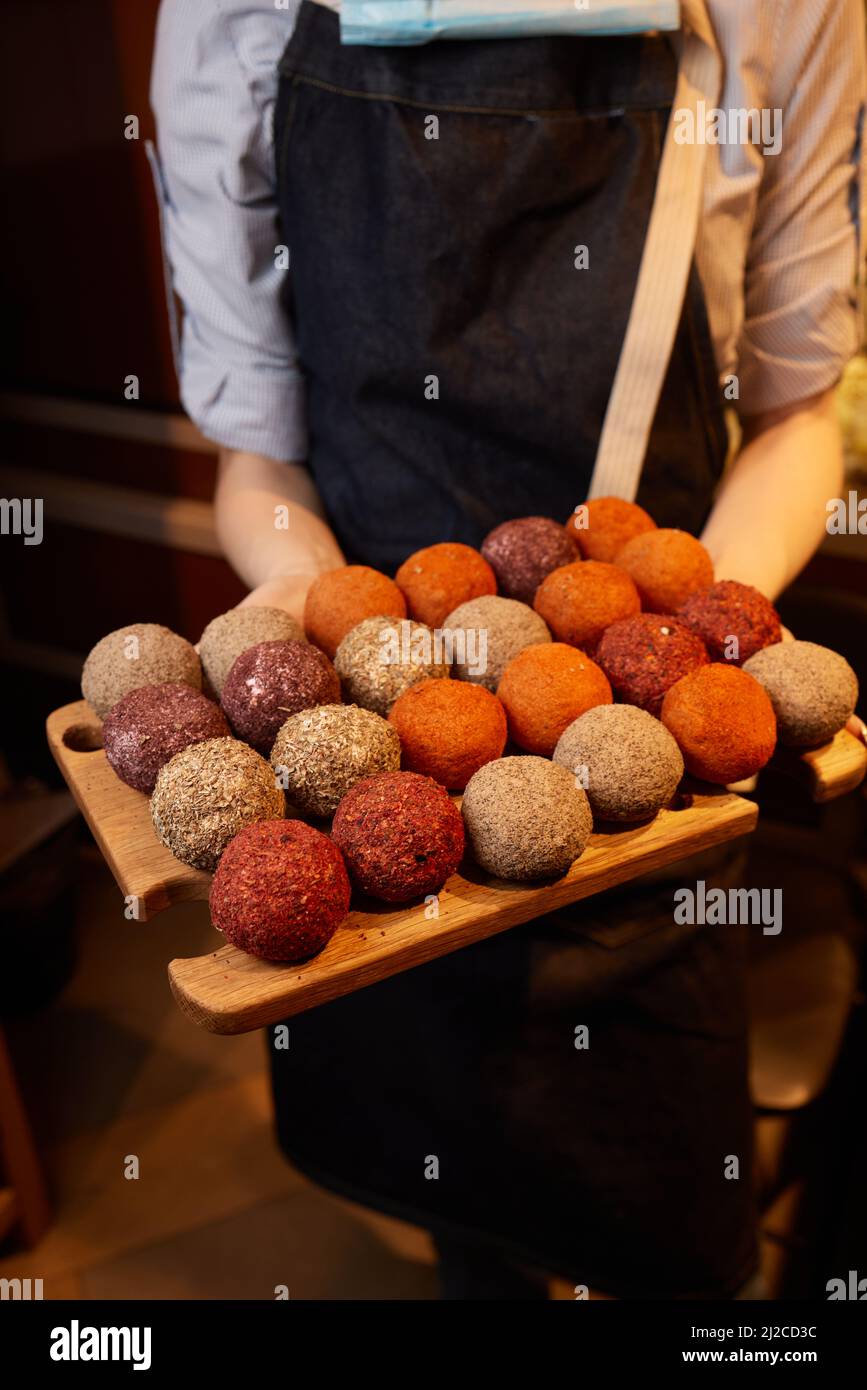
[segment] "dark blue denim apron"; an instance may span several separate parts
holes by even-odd
[[[305,2],[282,62],[275,131],[282,233],[292,252],[287,297],[307,386],[311,469],[340,543],[350,559],[392,571],[414,548],[448,539],[477,544],[499,521],[529,513],[564,518],[584,498],[629,313],[676,75],[674,53],[661,37],[442,42],[412,49],[340,48],[335,15]],[[676,927],[670,886],[659,895],[635,888],[539,921],[292,1020],[288,1051],[271,1050],[280,1138],[291,1159],[325,1186],[448,1235],[474,1235],[566,1277],[626,1296],[726,1295],[750,1275],[754,1261],[740,948],[738,933]],[[700,284],[693,273],[638,492],[659,523],[697,530],[707,513],[725,453],[725,427]],[[590,1026],[590,1050],[575,1049],[575,1028]],[[725,1179],[726,1157],[741,1160],[741,1181]],[[579,246],[589,250],[589,269],[575,268]]]

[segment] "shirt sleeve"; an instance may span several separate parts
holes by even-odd
[[[779,153],[765,155],[757,209],[745,267],[745,314],[738,352],[741,410],[748,415],[788,405],[833,387],[860,341],[859,296],[863,202],[863,131],[865,92],[864,10],[862,0],[777,0],[774,50],[767,55],[769,108],[778,125]]]
[[[279,266],[272,126],[280,55],[293,29],[298,0],[278,9],[271,0],[236,0],[162,0],[150,90],[157,126],[164,243],[175,289],[184,307],[179,368],[182,404],[206,436],[223,446],[261,453],[280,460],[303,459],[306,453],[303,390],[291,329],[280,299],[281,280],[289,272]]]

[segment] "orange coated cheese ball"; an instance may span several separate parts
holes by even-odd
[[[304,628],[308,640],[323,651],[332,660],[343,637],[365,619],[372,617],[391,617],[402,619],[406,617],[406,603],[398,586],[387,576],[367,566],[351,565],[325,572],[316,578],[308,591],[304,612]]]
[[[507,736],[506,714],[498,698],[482,686],[448,679],[432,679],[410,687],[393,705],[388,718],[400,737],[402,769],[431,777],[449,790],[461,790],[480,767],[502,756]]]
[[[594,706],[612,703],[612,691],[606,676],[591,658],[576,648],[559,642],[528,646],[507,666],[497,690],[497,695],[505,707],[510,737],[520,747],[530,753],[550,757],[564,730],[578,717]]]
[[[443,542],[417,551],[402,564],[396,575],[396,583],[406,600],[411,618],[435,628],[442,627],[448,615],[460,605],[473,599],[498,592],[494,570],[478,551],[462,543]]]
[[[558,641],[582,648],[592,654],[605,629],[612,623],[638,614],[641,606],[638,590],[629,575],[622,569],[612,564],[592,560],[572,563],[556,569],[545,578],[537,590],[534,605],[536,611],[545,621]]]
[[[671,614],[693,593],[713,584],[714,574],[711,558],[702,543],[685,531],[674,529],[655,529],[632,538],[617,554],[615,563],[629,574],[637,587],[643,610]]]
[[[663,700],[660,718],[680,747],[687,771],[702,780],[725,785],[752,776],[768,762],[775,748],[777,731],[774,709],[764,688],[743,670],[728,664],[714,663],[694,670],[675,683],[667,692]]]
[[[637,535],[656,529],[656,524],[646,511],[636,504],[616,497],[602,497],[588,501],[576,508],[567,523],[567,531],[577,544],[583,558],[611,563],[627,542]]]

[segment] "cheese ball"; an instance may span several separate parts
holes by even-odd
[[[126,693],[145,686],[169,683],[183,684],[200,691],[202,681],[200,660],[192,645],[184,639],[164,626],[148,623],[135,623],[109,633],[96,644],[87,657],[83,667],[81,685],[83,697],[102,719]]]
[[[277,962],[304,960],[322,950],[348,912],[351,892],[348,875],[341,853],[326,835],[298,820],[277,819],[258,822],[240,831],[225,849],[210,888],[209,903],[213,924],[233,946],[262,959]]]
[[[494,571],[499,593],[532,606],[537,587],[550,572],[579,558],[577,546],[564,527],[552,519],[539,516],[530,516],[504,522],[492,530],[482,543],[481,552]]]
[[[375,773],[399,770],[401,754],[400,741],[395,730],[379,715],[354,705],[329,704],[302,711],[293,715],[282,724],[274,741],[270,761],[290,805],[300,813],[317,817],[327,817],[333,814],[341,800],[356,782]]]
[[[454,655],[453,674],[455,678],[479,684],[494,693],[506,667],[513,658],[527,646],[549,642],[551,637],[544,620],[524,603],[496,595],[488,595],[461,605],[448,615],[445,622],[445,632],[454,634]]]
[[[701,638],[679,621],[665,615],[639,614],[613,624],[606,630],[594,653],[595,658],[607,677],[618,700],[637,706],[658,717],[665,692],[686,674],[710,662]]]
[[[776,720],[771,702],[760,683],[740,668],[716,663],[700,668],[685,676],[668,690],[662,703],[661,720],[678,743],[688,772],[705,781],[726,785],[752,776],[768,763],[776,745]]]
[[[290,714],[322,704],[332,704],[340,701],[341,695],[339,679],[331,663],[321,650],[305,641],[265,641],[246,650],[236,659],[224,683],[221,704],[234,732],[264,755],[269,753],[279,728]]]
[[[626,543],[637,535],[656,529],[656,524],[644,509],[634,503],[615,497],[600,497],[588,501],[576,508],[567,523],[567,531],[576,543],[583,558],[609,563],[614,562],[616,556]]]
[[[604,632],[611,624],[639,613],[641,605],[637,589],[627,572],[612,564],[591,560],[577,562],[557,569],[544,580],[537,591],[534,606],[551,630],[556,641],[582,648],[591,655]]]
[[[674,529],[655,529],[634,537],[617,554],[615,563],[631,576],[639,592],[642,609],[661,613],[673,613],[696,591],[708,588],[714,581],[713,565],[708,553],[700,541],[685,531]]]
[[[308,639],[333,659],[341,640],[364,619],[384,615],[399,619],[406,618],[406,603],[396,584],[384,574],[366,566],[350,565],[324,573],[316,578],[307,593],[304,612],[304,628]]]
[[[690,596],[677,612],[678,619],[703,639],[713,661],[727,661],[740,666],[760,649],[780,642],[782,634],[779,616],[770,601],[754,587],[731,580],[723,580]]]
[[[352,879],[363,892],[388,902],[399,903],[438,892],[457,868],[465,849],[462,816],[443,787],[430,778],[411,772],[384,773],[360,781],[341,802],[333,821],[332,836],[344,855]]]
[[[564,768],[541,757],[506,757],[481,769],[469,782],[462,801],[462,813],[468,841],[475,859],[485,871],[503,880],[530,881],[562,876],[584,851],[592,829],[592,817],[587,797],[573,775]]]
[[[410,688],[395,703],[388,718],[400,737],[403,768],[431,777],[451,790],[461,790],[480,767],[502,754],[507,737],[506,714],[498,698],[481,686],[453,680],[431,680]]]
[[[152,792],[160,769],[176,754],[187,746],[213,738],[230,736],[230,729],[221,710],[201,693],[186,685],[168,683],[142,687],[128,693],[107,713],[103,726],[103,745],[107,760],[119,778],[134,789],[148,794]]]
[[[444,542],[417,551],[402,564],[396,575],[396,583],[403,594],[411,617],[433,628],[442,627],[448,614],[461,604],[486,594],[495,594],[497,587],[494,571],[478,551],[465,544]]]
[[[776,715],[780,742],[793,747],[817,746],[832,739],[854,713],[858,697],[858,682],[855,673],[844,657],[828,648],[807,641],[786,641],[760,650],[746,662],[743,669],[761,684],[770,699]]]
[[[152,820],[159,839],[181,861],[195,868],[213,871],[229,841],[246,826],[255,822],[284,816],[285,796],[276,785],[273,772],[266,761],[247,744],[225,737],[194,744],[181,751],[162,767],[157,777],[150,804]]]
[[[335,655],[334,662],[346,699],[385,718],[397,699],[411,686],[427,679],[447,679],[451,674],[447,651],[442,642],[426,625],[408,619],[398,620],[382,615],[363,620],[343,638]]]
[[[506,711],[509,735],[516,744],[528,752],[550,757],[561,735],[569,724],[591,707],[612,702],[611,687],[603,672],[590,657],[575,648],[561,643],[554,642],[527,647],[507,666],[496,692]]]
[[[554,751],[554,761],[570,770],[586,791],[594,819],[622,823],[643,821],[653,817],[671,801],[684,772],[683,759],[675,739],[660,722],[644,710],[631,705],[601,705],[588,711],[565,729]]]
[[[205,628],[199,641],[198,648],[202,665],[203,689],[210,697],[219,699],[226,678],[234,662],[242,652],[263,641],[276,640],[303,640],[304,634],[300,624],[284,610],[275,607],[247,605],[235,608],[214,618]]]

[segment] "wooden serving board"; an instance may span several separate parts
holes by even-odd
[[[564,877],[552,883],[530,885],[510,884],[488,877],[468,860],[438,894],[439,917],[427,917],[424,902],[393,908],[377,903],[354,909],[319,956],[298,965],[270,964],[227,945],[202,957],[173,960],[169,967],[170,986],[181,1009],[209,1031],[228,1034],[250,1031],[328,1001],[733,838],[749,833],[756,826],[757,806],[732,793],[700,785],[648,824],[594,832],[584,854]],[[158,841],[150,819],[148,798],[123,784],[110,769],[101,747],[101,723],[83,700],[53,712],[47,726],[51,750],[125,897],[134,905],[137,920],[143,921],[177,902],[207,899],[211,876],[183,865]],[[867,750],[847,733],[828,745],[829,775],[825,778],[823,753],[814,751],[809,775],[815,787],[848,789],[865,775]]]

